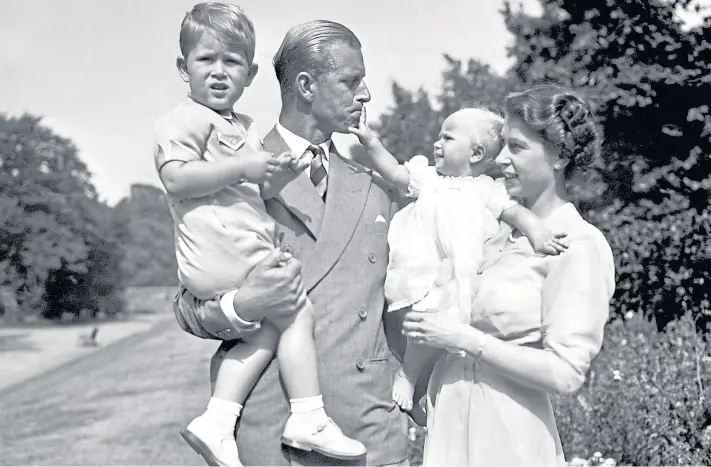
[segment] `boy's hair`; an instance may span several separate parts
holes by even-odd
[[[473,143],[479,144],[483,146],[485,153],[484,160],[492,159],[496,158],[503,148],[503,140],[501,135],[505,118],[483,106],[477,106],[463,108],[458,111],[467,114],[472,120],[476,122],[475,129],[472,135]]]
[[[185,16],[182,22],[180,31],[179,42],[181,52],[185,59],[204,33],[208,32],[231,48],[243,48],[250,66],[253,62],[255,51],[255,32],[253,24],[239,6],[232,4],[216,2],[197,3]]]

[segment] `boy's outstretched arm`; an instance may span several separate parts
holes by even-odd
[[[407,169],[397,161],[395,157],[389,153],[367,125],[366,120],[366,111],[364,106],[359,119],[358,127],[349,127],[349,131],[356,136],[364,147],[368,156],[368,161],[372,168],[378,172],[388,181],[396,185],[398,189],[403,192],[407,191],[410,181],[410,175]]]

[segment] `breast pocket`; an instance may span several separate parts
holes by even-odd
[[[389,226],[389,223],[385,221],[374,221],[365,223],[365,228],[368,233],[375,234],[387,234]]]

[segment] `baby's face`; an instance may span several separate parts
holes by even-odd
[[[476,133],[477,123],[472,120],[471,116],[465,115],[460,112],[456,112],[450,116],[443,122],[438,140],[434,144],[434,157],[437,170],[444,175],[457,176],[467,176],[472,174],[470,163],[470,159],[473,154],[473,137]]]
[[[243,93],[244,89],[250,85],[258,68],[251,64],[247,58],[244,50],[232,48],[209,33],[203,33],[188,55],[186,59],[179,58],[178,63],[179,70],[184,80],[189,83],[192,98],[198,102],[216,111],[222,111],[231,110]]]

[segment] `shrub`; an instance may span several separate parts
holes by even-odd
[[[607,327],[602,351],[593,363],[584,387],[574,397],[554,397],[554,402],[559,430],[567,458],[588,456],[596,450],[622,464],[645,465],[708,465],[711,461],[710,439],[711,409],[708,399],[708,389],[711,382],[711,347],[707,338],[696,332],[694,320],[690,313],[669,324],[665,332],[658,332],[655,325],[637,314],[629,313],[626,318],[613,321]]]
[[[637,313],[628,313],[625,319],[616,319],[607,325],[603,348],[591,366],[585,386],[573,396],[552,396],[559,431],[567,461],[578,464],[581,459],[588,465],[598,465],[610,458],[623,465],[711,465],[711,406],[709,402],[711,382],[711,344],[708,338],[697,332],[692,314],[688,313],[669,324],[664,332],[659,332],[654,324]],[[417,427],[410,436],[410,458],[412,465],[420,464],[425,431]]]

